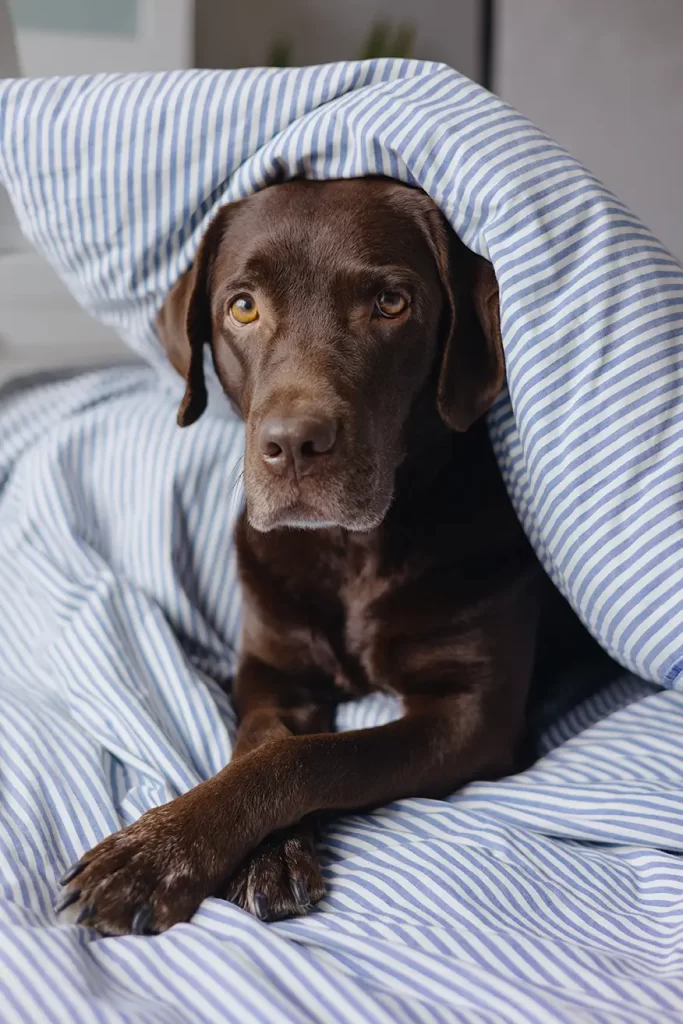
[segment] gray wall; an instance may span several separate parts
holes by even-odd
[[[18,77],[19,71],[12,25],[6,0],[0,0],[0,77]]]
[[[679,260],[683,261],[683,0],[498,0],[496,71],[495,90],[582,161],[644,221]]]
[[[394,24],[408,21],[416,25],[417,33],[414,57],[446,62],[474,79],[479,76],[479,0],[196,0],[196,55],[198,66],[218,68],[258,65],[265,63],[274,39],[285,38],[293,44],[292,64],[320,63],[355,58],[373,22],[378,18],[388,19]]]

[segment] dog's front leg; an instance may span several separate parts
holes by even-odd
[[[383,726],[338,734],[289,736],[261,744],[223,769],[218,775],[168,804],[145,813],[134,825],[104,840],[81,860],[67,881],[82,908],[82,919],[111,934],[165,930],[175,923],[189,919],[205,897],[219,891],[247,855],[272,832],[290,827],[306,816],[319,811],[362,809],[410,796],[443,796],[474,778],[502,775],[512,766],[519,719],[504,703],[488,707],[477,692],[463,692],[444,698],[424,698],[407,701],[405,718]]]
[[[268,664],[253,653],[244,653],[233,691],[240,724],[232,760],[237,760],[264,744],[298,735],[330,731],[334,704],[320,699],[329,689],[329,682],[316,671],[286,672]],[[218,893],[263,920],[273,920],[305,913],[325,895],[325,886],[316,851],[314,821],[309,817],[284,830],[271,834],[244,859],[227,883]]]

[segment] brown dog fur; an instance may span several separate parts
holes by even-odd
[[[498,777],[515,769],[532,671],[539,609],[539,568],[508,501],[481,418],[502,388],[504,373],[496,281],[491,266],[461,245],[427,195],[392,182],[377,180],[279,185],[221,211],[209,228],[192,269],[177,285],[158,318],[160,337],[187,386],[178,421],[188,426],[202,414],[207,401],[202,367],[204,346],[210,345],[218,378],[246,425],[245,509],[236,534],[244,597],[243,653],[233,692],[241,723],[234,758],[217,776],[102,842],[70,873],[68,897],[82,908],[81,917],[108,933],[159,931],[190,917],[207,894],[225,895],[264,919],[303,912],[325,892],[312,838],[311,815],[369,807],[409,796],[441,797],[474,779]],[[389,725],[339,734],[331,731],[336,703],[376,690],[400,696],[405,715]],[[325,420],[334,439],[288,461],[262,431],[306,428]],[[400,292],[409,303],[399,316],[378,315],[377,297]],[[248,326],[235,322],[235,296],[247,293],[259,316]]]

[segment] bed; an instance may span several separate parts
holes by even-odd
[[[7,1022],[417,1022],[658,1022],[683,1016],[683,735],[681,575],[681,437],[683,273],[650,233],[579,165],[501,101],[443,66],[391,60],[301,69],[116,76],[0,83],[0,173],[23,228],[85,308],[118,330],[146,365],[105,369],[47,383],[10,386],[0,397],[0,1017]],[[205,225],[221,204],[288,176],[339,177],[386,173],[429,190],[467,245],[493,260],[500,283],[509,388],[490,416],[490,430],[509,492],[547,570],[603,645],[624,667],[623,674],[544,729],[541,760],[520,776],[470,786],[445,800],[407,800],[327,826],[321,840],[328,895],[308,917],[265,925],[225,901],[207,899],[192,921],[157,937],[103,938],[86,928],[59,925],[53,909],[59,874],[97,840],[216,772],[229,759],[235,724],[228,693],[238,647],[240,610],[230,526],[238,511],[242,431],[214,384],[208,413],[189,431],[174,426],[181,385],[164,362],[152,324],[164,295],[191,262]],[[398,714],[390,699],[375,697],[340,709],[338,729],[377,724]],[[625,390],[632,415],[617,421],[608,398]]]

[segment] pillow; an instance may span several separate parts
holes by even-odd
[[[152,324],[168,290],[193,261],[200,237],[219,206],[287,177],[332,178],[384,174],[421,187],[435,200],[466,245],[492,261],[499,281],[508,388],[490,414],[490,428],[499,463],[515,507],[547,571],[603,646],[621,663],[648,680],[671,686],[683,668],[683,270],[630,212],[572,158],[502,101],[444,65],[386,60],[298,69],[96,76],[0,82],[0,174],[27,235],[52,263],[81,303],[103,322],[115,326],[134,349],[169,374]]]

